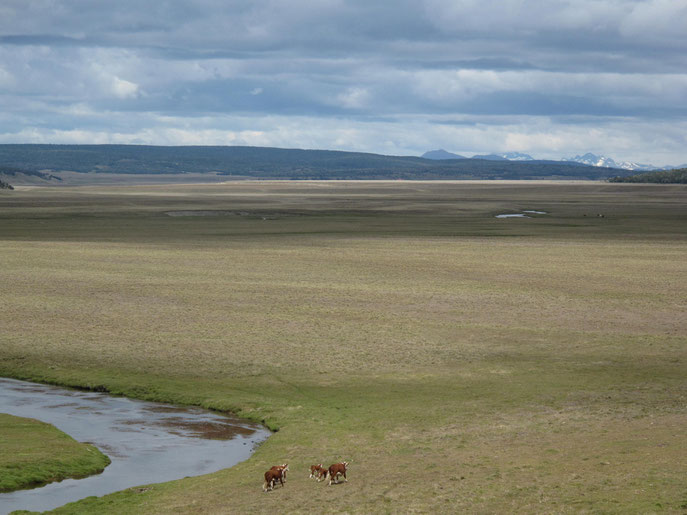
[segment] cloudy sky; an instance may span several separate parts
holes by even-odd
[[[687,163],[687,0],[165,0],[1,0],[0,5],[0,142],[191,144],[250,145],[351,150],[415,156],[436,147],[467,155],[488,152],[523,151],[539,158],[567,157],[589,151],[621,159],[662,165]]]

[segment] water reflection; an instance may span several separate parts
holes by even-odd
[[[113,461],[102,474],[78,480],[69,479],[36,489],[0,494],[0,515],[19,509],[43,511],[92,495],[99,496],[134,486],[173,480],[189,476],[205,474],[229,467],[248,458],[257,444],[269,437],[269,432],[260,426],[247,421],[192,407],[179,407],[109,396],[104,393],[78,391],[8,379],[0,378],[0,412],[22,417],[33,418],[52,424],[79,441],[93,443]]]

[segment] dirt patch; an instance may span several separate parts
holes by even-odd
[[[227,422],[209,421],[194,421],[179,417],[171,417],[153,421],[152,425],[167,429],[170,434],[187,437],[195,437],[204,439],[221,440],[230,440],[238,435],[244,436],[248,436],[254,433],[255,429],[238,424],[232,424],[229,418]],[[118,423],[128,426],[136,426],[151,425],[151,421],[147,420],[125,420]],[[126,430],[120,427],[120,431],[126,431]]]

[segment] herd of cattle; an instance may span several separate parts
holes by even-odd
[[[329,486],[333,482],[338,484],[338,477],[343,476],[345,482],[347,482],[346,474],[348,462],[334,463],[327,468],[320,464],[310,466],[310,478],[317,479],[318,482],[329,479]],[[264,475],[265,481],[263,485],[263,491],[267,492],[273,489],[277,481],[283,486],[286,479],[287,472],[289,471],[289,467],[287,463],[271,467]]]

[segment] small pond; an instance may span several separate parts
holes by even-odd
[[[0,412],[22,417],[33,418],[52,424],[78,441],[93,443],[113,461],[101,474],[78,480],[70,479],[33,489],[0,494],[0,515],[21,509],[36,511],[45,511],[88,496],[98,496],[135,486],[161,482],[214,472],[234,465],[248,458],[257,445],[269,436],[269,431],[258,424],[194,407],[181,407],[111,396],[102,393],[71,390],[52,386],[0,378]]]
[[[495,218],[533,218],[529,215],[545,215],[549,213],[545,211],[531,210],[524,210],[519,213],[507,213],[495,215]]]

